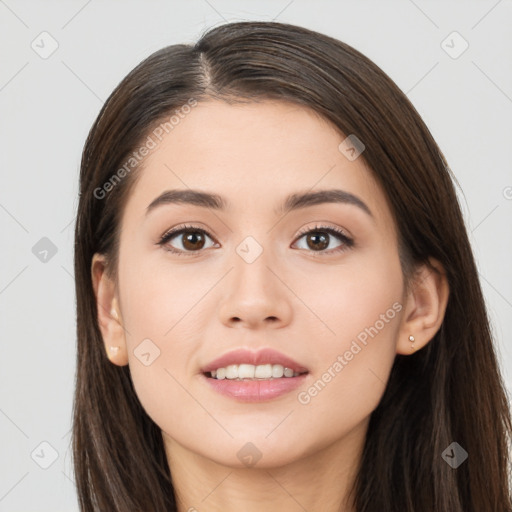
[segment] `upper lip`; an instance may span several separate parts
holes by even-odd
[[[257,351],[252,351],[245,349],[239,349],[228,352],[204,366],[201,370],[204,373],[210,372],[219,368],[224,368],[229,365],[238,364],[250,364],[255,366],[265,364],[279,364],[296,372],[301,373],[308,372],[307,368],[285,355],[271,348],[265,348]]]

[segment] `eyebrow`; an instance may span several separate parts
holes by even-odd
[[[358,197],[346,191],[338,189],[331,189],[312,192],[296,193],[287,196],[285,200],[279,208],[274,210],[275,215],[281,215],[286,212],[325,203],[337,203],[353,205],[359,208],[373,218],[373,214],[367,205]],[[220,195],[192,189],[176,189],[165,191],[153,200],[146,209],[146,215],[159,206],[166,204],[187,204],[221,211],[225,211],[230,204]]]

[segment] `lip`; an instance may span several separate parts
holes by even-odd
[[[233,380],[225,379],[219,380],[214,378],[210,378],[203,374],[200,376],[210,388],[222,395],[240,402],[250,403],[261,402],[266,402],[289,393],[304,383],[309,374],[305,373],[296,377],[283,378],[263,380]]]
[[[202,368],[200,372],[205,373],[234,364],[250,364],[255,366],[265,364],[278,364],[291,369],[295,372],[301,373],[308,372],[307,368],[285,355],[271,348],[265,348],[257,351],[252,351],[245,349],[238,349],[227,353],[212,361]],[[293,376],[286,379],[295,379]]]

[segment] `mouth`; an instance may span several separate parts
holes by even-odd
[[[291,391],[303,383],[309,372],[307,368],[287,356],[272,349],[264,349],[257,352],[252,352],[248,350],[237,350],[226,354],[214,360],[201,369],[202,376],[212,389],[223,395],[245,402],[258,402],[271,400]]]
[[[245,349],[240,349],[233,351],[227,353],[205,365],[201,370],[205,376],[219,380],[226,379],[234,380],[255,379],[260,379],[265,380],[283,378],[292,378],[308,372],[307,368],[289,357],[273,349],[267,348],[256,351],[252,351]]]
[[[306,371],[298,372],[289,367],[285,367],[280,364],[272,364],[268,363],[263,365],[239,364],[233,364],[203,373],[206,377],[219,380],[227,379],[240,381],[253,380],[268,380],[297,377],[309,373]]]

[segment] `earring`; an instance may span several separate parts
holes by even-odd
[[[415,351],[414,343],[415,339],[413,335],[410,335],[408,340],[412,342],[411,349],[411,350]]]
[[[116,310],[113,308],[112,308],[110,313],[113,318],[118,319],[118,315]]]
[[[118,346],[111,346],[109,347],[110,349],[111,355],[115,356],[118,352],[120,347]]]

